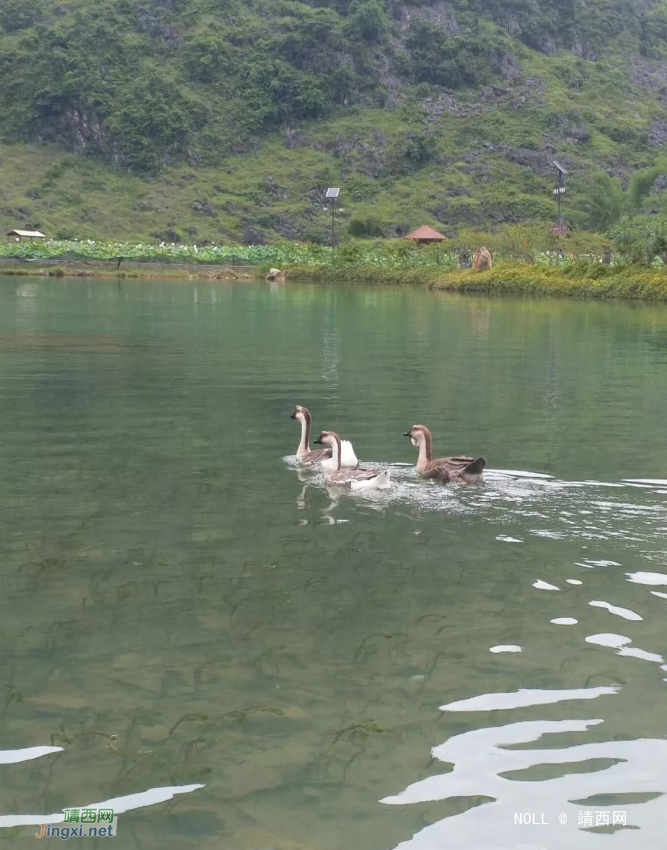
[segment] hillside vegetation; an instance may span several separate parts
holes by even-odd
[[[101,237],[256,243],[278,238],[326,240],[329,220],[322,201],[326,185],[341,185],[341,230],[357,236],[396,236],[425,221],[444,230],[553,219],[554,156],[570,171],[565,211],[573,226],[605,230],[627,211],[667,212],[667,159],[662,154],[667,138],[667,0],[461,0],[427,3],[386,0],[316,0],[311,4],[286,0],[4,0],[0,6],[0,219],[5,226],[36,226],[57,237]]]

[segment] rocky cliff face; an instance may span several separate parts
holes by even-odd
[[[183,193],[188,229],[196,234],[247,234],[249,238],[319,238],[323,232],[317,198],[323,184],[333,179],[346,185],[347,215],[369,221],[370,232],[394,234],[418,212],[451,226],[551,217],[553,205],[548,194],[556,153],[572,173],[569,195],[575,214],[590,175],[599,171],[625,185],[632,170],[655,164],[667,140],[667,3],[648,0],[463,0],[401,3],[390,0],[279,4],[270,0],[99,0],[94,4],[73,5],[61,0],[5,0],[0,7],[0,67],[10,84],[0,89],[0,135],[6,144],[44,142],[57,160],[71,153],[86,163],[136,176],[147,186],[164,185],[163,197]],[[31,218],[64,179],[47,176],[4,208]],[[153,198],[129,205],[133,216],[160,218],[161,203]],[[154,232],[178,232],[174,213],[167,215]],[[192,169],[187,181],[172,176],[183,169]],[[85,215],[93,222],[99,217],[93,204]],[[76,192],[85,202],[89,189]]]

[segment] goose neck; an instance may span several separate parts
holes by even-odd
[[[309,446],[310,437],[311,423],[309,418],[304,415],[300,417],[301,433],[300,442],[297,451],[297,457],[310,453],[310,444]]]
[[[341,467],[341,442],[340,438],[336,435],[334,435],[331,443],[332,455],[332,465],[335,467],[336,471],[340,471]]]
[[[432,459],[432,441],[431,434],[424,432],[423,437],[419,444],[419,454],[417,464],[418,470],[423,469]]]

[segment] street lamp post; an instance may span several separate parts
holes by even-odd
[[[326,190],[326,198],[331,200],[331,233],[332,255],[332,263],[335,259],[335,203],[340,191],[340,188],[331,187]]]

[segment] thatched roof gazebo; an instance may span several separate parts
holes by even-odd
[[[425,224],[420,227],[412,231],[403,238],[412,240],[419,244],[428,244],[445,241],[448,238],[428,225]]]

